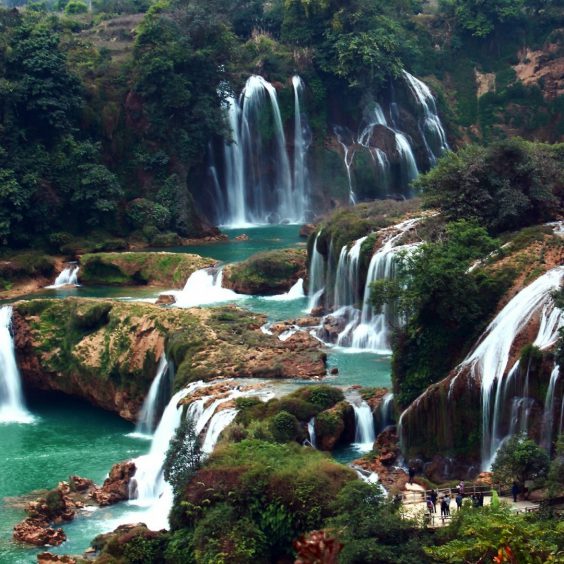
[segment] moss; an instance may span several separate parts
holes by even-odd
[[[181,253],[147,252],[129,252],[125,253],[108,253],[86,254],[81,257],[81,281],[87,285],[132,285],[147,284],[178,288],[183,286],[190,275],[197,270],[208,267],[213,266],[214,260],[196,255]]]
[[[320,411],[328,409],[334,406],[345,399],[342,391],[334,386],[322,385],[313,385],[298,389],[290,395],[290,398],[298,398],[308,403],[313,405]]]
[[[306,251],[301,249],[283,249],[259,253],[242,262],[226,267],[224,274],[224,285],[240,293],[258,295],[270,295],[285,292],[301,277],[305,277],[306,265]]]

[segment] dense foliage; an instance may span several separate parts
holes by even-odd
[[[564,206],[564,145],[550,145],[528,142],[515,138],[507,141],[496,143],[488,147],[472,146],[447,154],[440,159],[437,167],[417,179],[416,184],[421,191],[426,206],[440,209],[448,220],[466,219],[478,222],[494,234],[556,219]]]

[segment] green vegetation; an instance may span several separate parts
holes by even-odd
[[[123,252],[121,253],[106,253],[86,254],[81,257],[80,262],[81,269],[80,276],[82,283],[88,285],[132,285],[147,284],[173,288],[181,288],[192,273],[200,269],[213,266],[215,260],[185,253],[141,252]]]
[[[523,488],[527,480],[536,480],[545,478],[547,474],[549,466],[549,458],[544,449],[540,447],[532,440],[524,436],[515,435],[504,442],[498,451],[492,466],[493,477],[496,482],[506,485],[510,485],[514,480]]]
[[[545,222],[556,218],[564,205],[563,181],[564,145],[550,145],[527,142],[518,138],[494,144],[488,147],[469,146],[454,153],[449,153],[441,158],[436,168],[417,179],[416,185],[422,192],[424,203],[427,207],[438,208],[449,221],[464,219],[477,222],[486,227],[493,234]]]
[[[306,276],[306,251],[299,249],[284,249],[259,253],[246,260],[226,267],[224,271],[224,285],[240,293],[256,295],[269,295],[287,292],[298,279]]]

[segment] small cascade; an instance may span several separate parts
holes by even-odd
[[[317,448],[316,436],[315,427],[315,417],[312,417],[309,421],[307,427],[308,428],[309,440],[310,443],[313,448]]]
[[[503,394],[509,383],[502,381],[508,365],[511,348],[514,340],[533,316],[540,315],[540,326],[533,345],[541,349],[549,347],[557,340],[559,327],[564,326],[564,312],[555,307],[551,294],[555,290],[559,288],[564,274],[564,267],[560,266],[547,272],[521,291],[509,302],[489,325],[478,345],[459,366],[459,374],[464,370],[470,370],[471,374],[481,382],[482,407],[482,464],[484,469],[489,469],[501,440],[496,431],[502,416],[503,402]],[[518,363],[512,368],[509,376],[514,377],[518,368]],[[518,397],[526,397],[526,393],[520,393]]]
[[[541,437],[543,447],[550,452],[552,448],[553,433],[555,418],[555,406],[556,390],[560,375],[559,367],[556,363],[552,371],[544,403],[544,407],[542,427]],[[564,398],[561,398],[562,407],[564,405]],[[559,434],[561,431],[561,423],[558,429]]]
[[[169,363],[164,353],[158,364],[155,378],[154,378],[139,415],[135,433],[142,436],[150,436],[157,425],[164,398],[163,388],[167,387],[166,394],[167,396],[165,401],[168,402],[170,390],[170,382],[166,382],[169,371]]]
[[[428,156],[430,165],[434,166],[438,158],[443,152],[450,150],[443,127],[437,112],[436,103],[434,98],[430,90],[426,84],[404,70],[403,74],[410,89],[419,106],[422,110],[423,114],[420,124],[421,135],[423,139]]]
[[[380,431],[393,424],[394,420],[393,407],[393,403],[394,393],[387,393],[384,397],[379,407],[379,415]]]
[[[344,133],[344,129],[339,126],[335,126],[333,130],[338,142],[341,146],[343,150],[343,154],[344,164],[346,169],[349,189],[349,201],[351,205],[355,205],[357,201],[355,193],[353,189],[352,181],[351,168],[354,157],[354,151],[351,151],[351,147],[346,144],[343,138]]]
[[[312,248],[312,253],[309,268],[308,301],[307,311],[310,312],[319,305],[322,296],[325,288],[325,263],[322,255],[317,249],[318,240],[321,234],[321,229],[316,236]]]
[[[0,309],[0,423],[29,423],[33,422],[33,418],[25,408],[21,385],[21,379],[16,360],[15,353],[14,342],[10,330],[11,326],[12,312],[12,306],[2,306]]]
[[[224,409],[214,414],[209,423],[208,429],[202,446],[203,453],[210,454],[213,450],[218,440],[220,435],[223,431],[235,418],[239,410],[232,408]]]
[[[196,271],[190,275],[182,291],[175,291],[164,293],[174,295],[176,300],[175,306],[183,308],[187,308],[194,307],[205,304],[210,304],[244,298],[233,291],[222,287],[223,274],[222,269],[207,268]]]
[[[365,401],[361,401],[358,405],[355,401],[352,404],[355,415],[355,444],[360,451],[365,452],[372,450],[375,439],[375,433],[374,418],[370,406]]]
[[[305,298],[304,285],[304,280],[300,277],[297,282],[292,286],[288,292],[283,294],[272,296],[265,297],[264,299],[270,301],[291,301],[299,299]]]
[[[52,285],[46,287],[46,289],[54,289],[71,285],[78,286],[78,278],[79,266],[75,263],[70,263],[56,278]]]
[[[300,101],[304,86],[303,82],[297,75],[291,79],[294,92],[294,132],[293,175],[288,155],[282,119],[275,88],[261,76],[253,75],[247,81],[238,101],[233,97],[228,98],[225,113],[231,136],[224,144],[223,152],[224,162],[223,180],[227,206],[226,213],[220,215],[220,222],[231,227],[240,227],[256,224],[288,222],[293,223],[304,223],[309,197],[309,183],[307,167],[307,153],[310,143],[310,134]]]
[[[359,262],[361,247],[367,237],[362,237],[356,241],[349,250],[345,245],[341,250],[337,268],[335,287],[335,299],[334,303],[335,309],[354,304],[358,295],[359,281]]]
[[[294,90],[294,155],[293,180],[294,184],[292,197],[297,201],[294,204],[298,216],[301,212],[301,217],[305,218],[305,211],[308,207],[308,195],[309,191],[308,186],[309,179],[306,159],[311,137],[307,122],[302,114],[300,102],[300,97],[304,89],[304,84],[302,80],[298,75],[292,76],[292,83]]]

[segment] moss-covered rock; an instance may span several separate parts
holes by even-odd
[[[232,377],[321,377],[325,372],[325,356],[317,340],[305,333],[283,342],[274,336],[262,334],[260,327],[267,318],[232,306],[190,310],[163,308],[149,304],[102,300],[70,298],[63,300],[37,300],[15,303],[13,317],[17,355],[25,384],[38,389],[59,391],[84,398],[101,407],[117,412],[127,420],[134,420],[155,374],[159,359],[165,351],[176,367],[175,388],[179,389],[190,381]]]
[[[152,285],[170,288],[182,288],[190,275],[197,270],[213,266],[215,262],[213,259],[201,257],[193,254],[160,252],[126,252],[122,253],[107,253],[83,254],[80,260],[81,269],[80,274],[80,281],[86,285],[116,285],[120,286],[141,285]]]
[[[283,249],[259,253],[242,262],[227,266],[224,270],[223,285],[234,290],[238,293],[256,295],[272,295],[287,292],[300,278],[304,278],[306,274],[306,264],[307,254],[305,249]]]
[[[57,261],[54,257],[33,251],[27,251],[0,257],[0,299],[4,299],[25,293],[33,291],[50,283],[55,275],[55,266]]]

